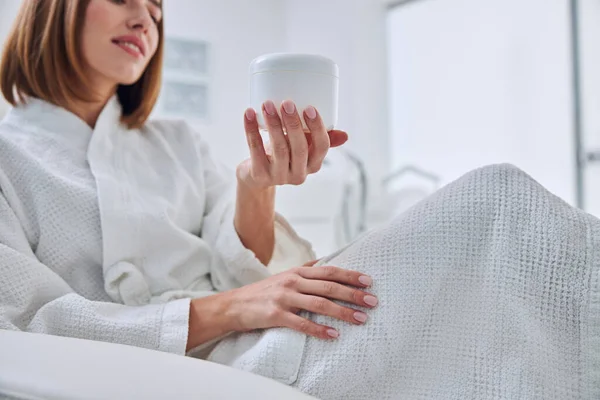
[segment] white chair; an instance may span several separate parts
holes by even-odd
[[[271,399],[304,400],[314,399],[291,388],[272,380],[206,361],[128,346],[46,335],[0,330],[0,399],[56,399],[65,400],[108,399],[112,400],[151,399],[223,399],[266,400]]]

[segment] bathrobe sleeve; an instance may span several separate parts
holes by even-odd
[[[275,249],[271,261],[268,266],[263,265],[251,250],[244,247],[234,227],[234,219],[236,195],[236,184],[235,173],[220,163],[213,159],[207,143],[196,134],[196,139],[198,154],[202,163],[206,194],[206,204],[202,232],[202,238],[212,245],[214,252],[211,267],[211,277],[213,285],[219,291],[227,290],[249,284],[258,281],[287,268],[298,266],[315,258],[314,252],[310,243],[299,236],[285,219],[280,215],[276,213],[275,226]]]
[[[115,343],[140,347],[183,355],[187,344],[189,309],[189,299],[178,300],[162,305],[150,305],[139,307],[130,307],[119,304],[91,301],[75,293],[63,279],[38,260],[32,250],[20,223],[5,198],[0,191],[0,329],[16,330]]]

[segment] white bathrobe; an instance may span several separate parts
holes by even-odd
[[[320,262],[363,272],[373,277],[372,292],[381,300],[363,327],[302,311],[302,316],[340,330],[338,340],[320,340],[283,327],[230,335],[216,343],[206,359],[279,380],[324,400],[469,399],[600,400],[600,221],[555,197],[522,171],[510,166],[492,166],[472,172],[412,208],[382,229],[375,230]],[[68,113],[36,101],[27,108],[13,111],[0,129],[0,327],[124,343],[182,354],[186,343],[189,300],[167,300],[248,283],[268,276],[268,271],[241,244],[232,227],[230,201],[217,200],[226,192],[225,180],[207,154],[205,145],[184,124],[150,123],[142,132],[117,129],[118,106],[113,102],[105,109],[94,132]],[[278,234],[296,244],[298,264],[309,248],[279,219]]]
[[[72,113],[43,101],[31,99],[27,105],[12,109],[0,125],[0,328],[21,330],[126,344],[184,355],[187,341],[190,298],[208,295],[258,281],[287,266],[300,265],[314,257],[309,243],[301,239],[279,215],[276,221],[276,250],[268,269],[240,241],[233,224],[235,197],[235,175],[211,157],[206,142],[184,122],[151,121],[140,130],[127,130],[119,121],[120,105],[115,97],[105,106],[93,130]]]

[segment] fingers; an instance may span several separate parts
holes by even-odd
[[[319,259],[315,260],[313,260],[305,263],[305,264],[302,265],[305,267],[311,267],[313,266],[321,260]]]
[[[339,147],[345,144],[349,140],[349,136],[345,131],[337,130],[328,131],[330,143],[330,148]],[[305,136],[309,147],[309,149],[312,143],[312,137],[310,131],[305,131]]]
[[[348,140],[348,136],[345,132],[337,130],[327,132],[321,117],[316,109],[312,106],[307,107],[304,111],[302,116],[310,132],[304,132],[302,120],[295,105],[292,101],[286,100],[281,105],[281,118],[274,103],[270,100],[264,103],[262,109],[270,138],[270,145],[272,149],[272,156],[261,156],[260,169],[268,168],[271,179],[273,185],[279,185],[290,184],[299,185],[303,183],[308,175],[319,171],[330,148],[341,146]],[[249,139],[249,145],[257,146],[257,141]],[[264,153],[264,145],[255,152]],[[254,125],[249,114],[246,119]]]
[[[284,133],[282,124],[273,101],[266,101],[263,105],[263,113],[268,131],[273,152],[273,164],[271,167],[271,174],[276,185],[281,185],[287,183],[290,161],[290,154],[288,141]]]
[[[267,157],[262,138],[260,133],[255,111],[251,108],[248,108],[245,113],[244,123],[246,135],[252,161],[252,173],[253,177],[260,177],[267,178],[269,174],[270,163]]]
[[[296,271],[302,277],[307,279],[331,281],[360,288],[365,288],[371,286],[372,282],[372,278],[359,272],[330,266],[323,266],[325,267],[313,268],[301,268]]]
[[[330,144],[331,148],[338,147],[344,144],[348,141],[348,135],[346,132],[338,130],[334,130],[329,132]]]
[[[304,111],[304,117],[307,125],[311,133],[312,139],[312,144],[309,151],[308,158],[308,164],[307,169],[308,173],[315,173],[319,171],[330,147],[330,139],[327,131],[320,116],[315,108],[309,105]]]
[[[289,179],[291,184],[298,185],[304,183],[307,175],[307,168],[309,147],[306,138],[301,120],[299,116],[295,104],[291,101],[287,100],[282,103],[281,112],[283,123],[286,129],[291,150],[290,153],[290,174]]]
[[[325,326],[317,324],[311,321],[292,313],[286,313],[284,320],[284,326],[293,329],[302,333],[322,339],[333,339],[338,337],[339,333],[335,329]]]
[[[342,301],[364,307],[372,308],[376,306],[378,302],[375,296],[358,289],[349,287],[335,282],[323,280],[303,279],[298,282],[297,290],[301,293],[305,294],[314,295],[325,298]]]
[[[367,319],[367,315],[363,312],[342,306],[322,297],[309,295],[295,294],[290,300],[292,301],[293,307],[345,321],[357,325],[361,325],[365,323]]]

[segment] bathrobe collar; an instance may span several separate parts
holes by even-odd
[[[94,130],[84,121],[75,114],[63,108],[49,102],[36,98],[29,98],[26,103],[18,105],[10,110],[6,117],[7,121],[17,126],[26,126],[31,128],[35,131],[42,130],[52,135],[56,135],[59,140],[67,141],[77,147],[84,147],[88,146],[94,132],[98,132],[108,128],[116,129],[122,125],[120,120],[122,112],[121,106],[115,94],[107,103],[100,114]]]

